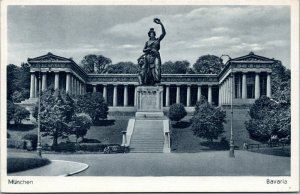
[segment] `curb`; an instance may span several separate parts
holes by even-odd
[[[84,167],[76,171],[65,174],[59,175],[57,176],[64,176],[62,177],[71,176],[77,174],[84,171],[89,168],[89,165],[84,163],[70,161],[62,160],[50,160],[53,161],[58,161],[63,162],[74,163],[84,165]]]

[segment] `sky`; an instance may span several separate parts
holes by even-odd
[[[11,6],[8,9],[8,63],[18,65],[30,58],[40,56],[50,52],[54,54],[68,58],[72,57],[78,65],[84,56],[90,54],[102,55],[111,59],[113,63],[124,61],[136,62],[142,52],[145,43],[148,39],[148,30],[153,27],[159,37],[161,30],[160,26],[153,22],[153,18],[158,17],[164,25],[167,33],[161,44],[160,50],[162,61],[188,60],[192,66],[200,56],[209,54],[219,56],[225,54],[233,58],[245,55],[252,51],[256,54],[270,58],[281,60],[286,67],[290,68],[290,8],[286,6],[189,6],[184,5],[178,6],[142,6],[138,5],[132,6],[56,6]]]

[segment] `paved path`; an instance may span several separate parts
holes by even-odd
[[[228,158],[229,151],[216,151],[214,152],[186,153],[175,153],[165,154],[155,153],[147,154],[143,153],[139,154],[135,153],[123,154],[71,154],[67,155],[57,154],[45,154],[44,156],[50,159],[75,161],[89,164],[89,169],[75,175],[80,176],[233,176],[237,175],[242,176],[271,176],[290,175],[290,158],[262,154],[245,151],[235,151],[235,158]]]

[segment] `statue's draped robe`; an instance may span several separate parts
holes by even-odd
[[[159,51],[160,47],[160,39],[154,39],[156,40],[151,40],[147,41],[143,50],[150,49],[150,51],[148,51],[138,59],[138,62],[141,68],[140,77],[140,81],[142,85],[153,85],[157,83],[160,83],[161,77],[161,60]]]

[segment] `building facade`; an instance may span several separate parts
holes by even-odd
[[[209,103],[216,106],[229,105],[231,102],[231,96],[233,105],[244,105],[251,104],[262,95],[271,96],[271,70],[274,60],[254,54],[251,51],[248,55],[228,60],[225,66],[219,74],[162,74],[161,83],[163,87],[163,106],[166,108],[175,103],[183,103],[187,108],[193,107],[202,95],[206,97]],[[38,97],[39,81],[41,82],[41,90],[44,90],[51,85],[56,89],[63,89],[67,92],[74,95],[80,95],[89,92],[101,92],[111,110],[136,109],[136,88],[139,84],[138,74],[88,74],[78,65],[73,60],[48,53],[48,54],[27,60],[30,65],[31,78],[30,93],[30,100],[33,101]]]

